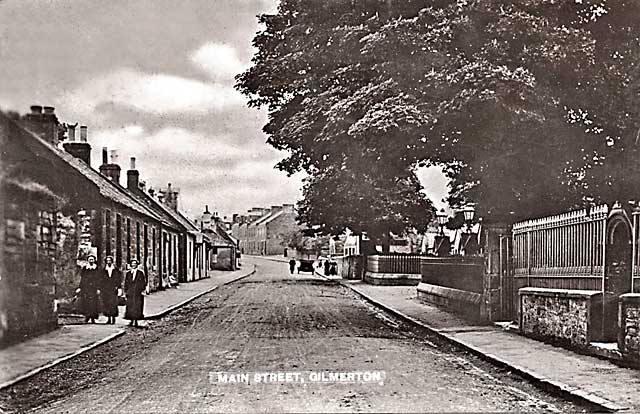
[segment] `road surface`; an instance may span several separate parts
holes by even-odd
[[[287,264],[255,259],[257,272],[246,279],[220,288],[145,330],[135,330],[92,354],[57,369],[44,378],[31,380],[31,390],[17,390],[23,395],[40,390],[49,396],[37,401],[37,412],[59,413],[64,412],[348,412],[386,411],[390,412],[513,411],[523,412],[560,411],[580,411],[584,409],[538,390],[525,381],[400,321],[364,302],[348,289],[310,274],[289,275]]]

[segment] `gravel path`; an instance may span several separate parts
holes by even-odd
[[[296,412],[365,412],[370,411],[417,412],[485,411],[552,412],[583,411],[581,407],[540,391],[519,378],[398,320],[360,300],[348,289],[310,275],[289,275],[286,264],[257,260],[258,267],[255,275],[214,291],[146,329],[134,330],[101,348],[45,372],[0,394],[0,402],[7,411],[37,408],[37,412]],[[349,381],[319,381],[323,372],[328,376],[335,373],[360,373],[360,380],[343,376]],[[217,373],[248,375],[250,382],[221,383]],[[256,382],[255,373],[283,373],[271,383]],[[280,382],[289,371],[289,380],[301,378],[306,381]],[[364,381],[363,372],[372,373],[371,381]],[[227,379],[245,379],[239,375]]]

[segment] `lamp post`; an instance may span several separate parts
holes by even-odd
[[[443,229],[446,224],[448,220],[448,217],[443,207],[438,213],[437,211],[436,215],[437,221],[440,228],[440,236],[444,236],[444,234]]]
[[[463,212],[465,222],[467,226],[467,230],[470,231],[470,225],[473,219],[475,214],[475,210],[473,205],[468,205],[463,208],[462,212]]]
[[[462,209],[467,229],[464,239],[463,248],[465,255],[469,255],[476,254],[477,247],[477,243],[470,243],[473,238],[473,234],[471,230],[471,222],[473,221],[475,214],[475,209],[473,205],[469,204]]]
[[[436,214],[437,221],[440,228],[440,234],[435,237],[434,253],[438,256],[448,256],[450,251],[450,241],[448,237],[444,235],[444,227],[448,221],[448,216],[443,208]]]

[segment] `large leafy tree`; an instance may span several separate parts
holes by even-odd
[[[277,14],[259,17],[266,27],[253,40],[258,50],[252,68],[238,77],[238,88],[251,98],[250,105],[269,107],[269,122],[265,127],[271,144],[290,153],[278,166],[291,173],[302,169],[310,173],[301,210],[303,219],[334,227],[331,217],[355,227],[358,219],[336,210],[334,215],[325,214],[329,203],[318,203],[339,180],[356,176],[388,196],[393,185],[383,179],[394,177],[405,186],[395,196],[406,195],[410,211],[422,202],[414,170],[416,165],[440,164],[451,179],[450,201],[453,205],[475,200],[482,216],[503,220],[546,214],[578,204],[587,196],[609,201],[631,195],[640,182],[636,169],[638,133],[638,40],[635,32],[639,6],[634,1],[574,0],[523,0],[516,2],[503,0],[341,1],[282,0]],[[347,206],[355,193],[364,196],[370,189],[351,188],[339,206]],[[364,207],[376,212],[373,201]]]
[[[379,1],[357,2],[282,1],[277,15],[259,17],[266,28],[253,40],[258,50],[254,60],[254,66],[238,78],[238,88],[252,98],[249,104],[269,107],[270,120],[265,129],[273,146],[288,151],[290,155],[277,166],[290,174],[304,169],[309,175],[304,187],[304,199],[299,206],[299,219],[323,233],[339,233],[347,228],[357,232],[367,232],[372,238],[383,238],[391,232],[400,234],[409,228],[423,228],[430,218],[433,208],[422,192],[422,187],[415,174],[416,162],[398,161],[399,130],[355,137],[347,131],[355,121],[366,114],[368,105],[375,104],[379,93],[390,97],[393,90],[371,87],[371,98],[363,88],[370,84],[373,70],[343,70],[359,63],[353,60],[359,56],[360,39],[365,32],[354,28],[390,8]],[[374,139],[381,145],[370,145]],[[371,64],[363,62],[362,69]],[[358,99],[350,101],[355,94]]]

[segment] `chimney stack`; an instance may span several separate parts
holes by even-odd
[[[56,115],[55,114],[55,108],[50,106],[43,107],[39,105],[33,105],[30,107],[31,112],[23,116],[20,122],[24,127],[44,140],[54,146],[57,146],[61,129]]]
[[[140,192],[139,181],[139,172],[136,168],[136,158],[131,156],[130,161],[130,168],[127,172],[127,189],[132,192]]]
[[[84,139],[79,142],[75,142],[75,129],[76,125],[67,125],[68,133],[68,141],[63,144],[65,151],[77,158],[81,160],[90,166],[91,152],[91,147],[86,138],[87,132],[87,126],[81,126],[81,138],[84,133]]]
[[[212,219],[212,215],[209,211],[208,206],[206,204],[204,213],[203,213],[201,218],[202,228],[204,230],[210,230],[211,228]]]
[[[111,151],[111,163],[108,163],[108,155],[107,147],[103,147],[102,152],[102,164],[99,168],[100,173],[108,178],[115,183],[118,184],[120,183],[120,173],[121,169],[119,165],[116,163],[117,159],[117,151]]]
[[[164,200],[164,204],[172,209],[172,210],[177,211],[178,209],[178,190],[176,189],[172,189],[171,183],[168,183],[167,188],[164,192],[165,195]]]

